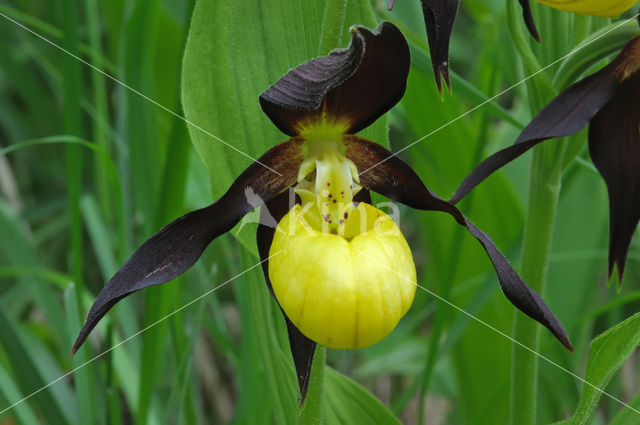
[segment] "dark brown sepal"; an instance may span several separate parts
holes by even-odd
[[[635,74],[623,82],[613,98],[605,105],[591,121],[589,132],[589,150],[593,162],[607,184],[609,197],[610,217],[609,265],[610,278],[617,267],[619,285],[622,281],[627,254],[631,240],[640,218],[640,74]]]
[[[356,27],[351,29],[352,39],[348,48],[334,50],[329,55],[309,61],[290,71],[260,96],[260,103],[264,112],[281,131],[291,136],[299,135],[306,128],[319,123],[324,119],[330,123],[342,126],[345,133],[356,133],[372,123],[397,103],[402,97],[405,91],[410,62],[409,48],[403,34],[390,22],[383,22],[374,33],[363,27]]]
[[[537,42],[540,42],[540,36],[535,24],[530,6],[530,0],[519,0],[520,3],[523,10],[523,17],[525,24],[531,35]]]
[[[432,65],[434,72],[437,86],[440,93],[442,92],[442,80],[444,80],[446,86],[450,88],[449,70],[449,47],[451,34],[457,13],[459,0],[421,0],[425,24],[427,33]]]
[[[612,63],[600,71],[574,84],[563,91],[541,110],[523,130],[513,145],[501,150],[490,156],[474,168],[465,178],[456,191],[450,202],[456,204],[474,188],[490,175],[544,140],[568,136],[576,133],[586,127],[599,110],[610,100],[618,87],[618,81],[616,75],[616,64]]]
[[[228,190],[219,200],[207,207],[193,211],[177,219],[163,228],[137,249],[131,257],[109,281],[93,303],[86,320],[71,350],[70,356],[76,352],[99,321],[118,301],[132,293],[147,287],[164,283],[173,279],[188,270],[197,260],[205,249],[215,238],[228,231],[246,214],[262,202],[266,202],[296,182],[298,169],[302,161],[302,140],[293,139],[273,147],[252,164],[236,179]]]
[[[416,209],[441,211],[450,214],[459,224],[463,226],[481,243],[494,267],[502,290],[511,303],[525,314],[542,324],[569,350],[574,351],[562,326],[539,295],[529,287],[512,267],[487,234],[480,230],[461,213],[455,205],[438,197],[428,189],[410,166],[382,146],[355,136],[346,136],[344,140],[346,148],[346,156],[353,161],[360,173],[360,184],[365,188],[379,193],[391,199]]]

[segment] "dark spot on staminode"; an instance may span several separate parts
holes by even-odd
[[[325,219],[323,220],[330,222],[329,218],[331,217],[329,216],[331,215],[327,214],[323,217]]]
[[[330,194],[329,193],[328,198],[332,198],[332,194]]]
[[[334,198],[332,202],[335,203],[336,203],[336,200]]]
[[[339,221],[339,224],[343,224],[344,222],[343,218],[342,220],[341,218]]]
[[[348,214],[346,211],[344,214],[344,218],[347,219],[348,218]]]
[[[329,182],[327,182],[327,186],[330,187],[331,183]]]

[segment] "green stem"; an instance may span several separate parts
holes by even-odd
[[[529,208],[526,221],[522,253],[521,275],[531,288],[542,296],[544,292],[553,228],[557,207],[561,176],[561,162],[557,161],[554,168],[549,169],[549,156],[545,150],[551,146],[542,146],[533,153],[530,183]],[[510,423],[514,425],[532,425],[536,423],[537,382],[538,358],[535,354],[513,343],[512,355]],[[540,333],[540,325],[516,310],[514,318],[513,338],[534,351],[539,351]]]
[[[342,31],[346,12],[347,0],[326,0],[323,17],[318,54],[321,55],[326,55],[333,49],[339,46],[342,36]]]
[[[529,201],[523,241],[521,275],[531,288],[543,296],[555,219],[561,182],[565,144],[559,141],[555,141],[541,145],[534,149],[530,177]],[[537,401],[538,356],[514,343],[512,353],[510,408],[510,425],[532,425],[536,423]],[[517,24],[518,19],[515,13],[515,0],[507,0],[507,9],[510,35],[522,59],[528,74],[536,72],[540,69],[539,63],[523,36]],[[513,338],[533,351],[539,351],[540,327],[536,322],[516,311],[514,318]],[[537,111],[555,95],[556,91],[547,74],[542,72],[535,78],[528,81],[529,95],[533,112]]]

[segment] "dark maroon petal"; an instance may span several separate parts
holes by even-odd
[[[600,109],[610,100],[618,86],[615,63],[612,63],[600,71],[567,88],[542,109],[524,129],[514,144],[490,156],[474,168],[465,178],[456,191],[450,202],[456,204],[473,189],[491,174],[544,140],[572,135],[584,128]]]
[[[296,196],[292,188],[268,202],[261,208],[260,219],[256,237],[259,254],[262,262],[262,268],[266,283],[272,296],[277,300],[274,295],[268,272],[268,262],[269,252],[275,231],[274,223],[278,224],[296,202]],[[282,310],[286,323],[291,351],[293,358],[301,396],[300,405],[304,402],[309,382],[316,343],[303,335]]]
[[[613,98],[598,113],[592,120],[589,131],[589,148],[592,160],[605,181],[608,189],[610,211],[609,276],[617,266],[620,283],[622,279],[628,250],[634,232],[640,219],[640,74],[636,74],[623,82]]]
[[[442,78],[446,84],[450,88],[449,71],[449,46],[451,34],[457,13],[459,0],[421,0],[430,51],[431,60],[438,90],[442,92]]]
[[[372,201],[371,196],[369,191],[364,189],[362,189],[353,197],[353,202],[357,204],[358,203],[363,202],[372,205]]]
[[[365,188],[379,193],[393,200],[417,209],[442,211],[448,213],[461,225],[465,227],[483,246],[494,267],[502,290],[511,303],[520,310],[549,329],[554,336],[567,348],[574,351],[562,326],[539,295],[528,286],[511,266],[487,234],[480,230],[459,211],[456,206],[438,197],[427,188],[410,166],[382,146],[355,136],[345,136],[346,156],[353,161],[360,172],[360,184]]]
[[[530,6],[529,0],[519,0],[523,10],[523,17],[525,24],[531,35],[537,42],[540,42],[540,37],[534,21]]]
[[[465,178],[450,201],[454,204],[458,202],[475,187],[491,174],[542,141],[552,138],[565,137],[576,133],[588,125],[591,120],[604,105],[608,103],[620,86],[620,82],[640,70],[640,36],[636,36],[628,42],[617,57],[608,65],[601,70],[583,79],[564,90],[540,111],[523,131],[513,145],[490,156],[473,169]]]
[[[409,48],[401,32],[391,23],[383,22],[374,33],[362,27],[352,29],[352,39],[349,48],[332,51],[329,55],[312,60],[301,65],[289,72],[260,96],[260,104],[265,113],[281,131],[291,136],[299,135],[308,125],[321,123],[324,118],[330,123],[342,125],[346,133],[356,133],[371,124],[400,100],[405,91],[410,62]]]
[[[306,398],[312,367],[313,358],[317,344],[302,333],[290,320],[283,312],[286,323],[291,351],[293,358],[300,391],[300,399],[299,406],[302,406]]]
[[[71,350],[71,354],[75,353],[102,317],[121,299],[136,291],[171,280],[188,270],[197,260],[205,249],[215,238],[228,231],[246,214],[262,202],[266,202],[285,189],[295,183],[299,166],[302,161],[302,140],[293,139],[272,148],[246,169],[233,183],[227,192],[217,201],[209,206],[189,213],[179,218],[163,228],[142,245],[109,281],[97,297],[90,310],[86,321]]]

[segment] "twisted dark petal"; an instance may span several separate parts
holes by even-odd
[[[463,215],[453,204],[438,197],[427,188],[410,166],[380,145],[355,136],[345,136],[346,156],[353,161],[360,172],[360,184],[365,188],[379,193],[391,199],[416,209],[442,211],[448,213],[461,225],[465,227],[482,245],[494,266],[502,291],[512,304],[520,310],[549,329],[554,336],[568,349],[574,351],[562,326],[539,295],[528,286],[511,266],[487,234],[480,230]]]
[[[372,201],[370,193],[368,190],[362,189],[354,196],[353,201],[355,204],[362,202],[372,205]]]
[[[371,124],[400,100],[405,91],[410,62],[409,48],[401,32],[391,23],[383,22],[374,33],[360,26],[351,30],[352,38],[349,48],[332,51],[329,55],[309,61],[290,71],[260,96],[260,103],[264,112],[280,130],[291,136],[299,135],[305,126],[325,120],[342,124],[346,133],[356,133]]]
[[[523,17],[525,24],[531,35],[537,42],[540,42],[540,37],[534,21],[530,6],[529,0],[519,0],[523,10]]]
[[[430,51],[431,60],[438,90],[442,92],[442,78],[446,84],[450,88],[449,71],[449,47],[450,39],[457,12],[459,0],[421,0]]]
[[[453,204],[457,203],[474,188],[495,171],[521,155],[542,141],[552,138],[565,137],[576,133],[588,125],[590,121],[595,115],[612,97],[618,86],[616,74],[616,63],[612,63],[600,71],[567,88],[557,96],[538,113],[522,132],[513,145],[501,150],[490,156],[478,165],[467,175],[450,200]]]
[[[71,355],[76,352],[99,321],[119,300],[136,291],[171,280],[188,270],[197,260],[205,249],[215,238],[228,231],[247,213],[257,206],[260,202],[269,200],[296,182],[298,168],[302,160],[302,140],[292,139],[272,148],[246,169],[233,183],[229,189],[219,200],[207,207],[193,211],[177,219],[163,228],[142,245],[109,281],[97,297],[90,310],[86,321],[71,350]]]
[[[592,120],[589,131],[589,149],[592,160],[605,181],[608,189],[610,213],[609,276],[617,267],[620,284],[622,280],[628,249],[634,232],[640,219],[640,73],[636,74],[622,83],[619,89],[609,103],[604,106]]]

